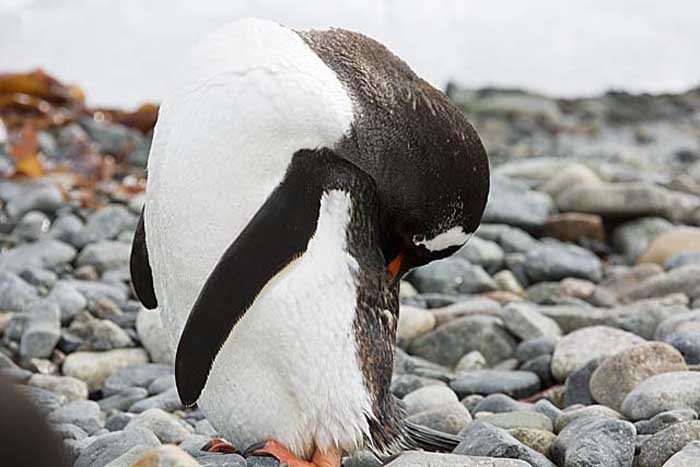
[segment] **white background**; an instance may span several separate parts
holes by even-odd
[[[441,88],[450,79],[469,86],[495,85],[524,87],[557,95],[586,95],[617,87],[635,91],[678,91],[700,84],[700,2],[693,0],[363,0],[350,1],[214,0],[0,0],[0,71],[41,67],[62,79],[79,84],[86,90],[90,103],[131,106],[145,100],[159,100],[184,49],[204,33],[229,20],[243,16],[265,17],[296,28],[338,26],[361,31],[381,41],[411,64],[417,72]]]

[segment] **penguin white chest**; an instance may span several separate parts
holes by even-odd
[[[357,347],[354,328],[356,299],[355,271],[358,263],[345,249],[346,229],[350,216],[350,197],[341,191],[331,191],[322,198],[317,231],[309,243],[307,251],[279,274],[263,290],[232,332],[217,357],[199,403],[213,424],[236,445],[242,447],[269,439],[276,439],[298,454],[309,455],[314,446],[324,447],[337,446],[350,451],[360,445],[369,429],[366,416],[371,414],[371,400],[365,387],[357,358]]]

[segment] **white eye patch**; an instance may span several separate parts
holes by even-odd
[[[440,251],[450,247],[460,246],[467,242],[471,236],[471,234],[466,233],[461,226],[456,226],[448,230],[437,235],[431,239],[426,239],[419,236],[413,236],[413,243],[416,245],[423,245],[428,251]]]

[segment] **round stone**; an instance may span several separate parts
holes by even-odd
[[[690,409],[700,411],[700,372],[682,371],[661,374],[648,378],[633,389],[622,402],[622,412],[629,418],[633,420],[649,419],[659,413],[670,410],[679,409]]]

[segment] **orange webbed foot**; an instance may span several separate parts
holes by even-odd
[[[286,465],[289,467],[340,467],[341,463],[341,456],[339,450],[334,449],[324,453],[317,449],[314,454],[311,462],[301,459],[290,451],[283,445],[275,440],[269,440],[269,441],[252,446],[246,452],[247,455],[269,455],[274,457],[279,460],[281,465]]]
[[[231,444],[222,438],[214,437],[206,444],[202,448],[202,450],[210,452],[216,452],[226,454],[230,454],[237,453],[236,448]]]

